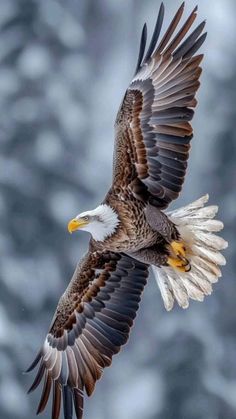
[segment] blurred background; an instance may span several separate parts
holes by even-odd
[[[150,35],[153,29],[160,0],[56,0],[0,0],[0,247],[0,419],[34,419],[40,391],[29,396],[25,393],[33,377],[22,373],[33,359],[44,338],[58,300],[68,283],[77,261],[86,250],[89,237],[86,233],[70,236],[67,232],[67,221],[79,212],[95,207],[103,198],[111,182],[113,139],[113,124],[118,107],[135,68],[140,34],[143,23],[147,21]],[[202,49],[205,54],[201,88],[198,95],[199,103],[194,120],[195,133],[187,178],[183,192],[175,207],[185,204],[209,192],[211,204],[220,204],[219,217],[225,224],[224,237],[231,243],[226,253],[228,264],[223,270],[223,278],[214,288],[214,293],[201,304],[192,302],[187,312],[176,307],[171,313],[166,313],[158,290],[152,276],[146,288],[138,316],[128,344],[114,360],[111,368],[106,370],[91,400],[86,400],[85,419],[236,419],[236,286],[235,275],[236,149],[235,127],[236,113],[236,29],[235,24],[236,4],[234,0],[217,0],[213,2],[199,0],[199,20],[207,19],[208,38]],[[166,0],[166,27],[181,1]],[[186,0],[185,17],[198,1]],[[43,417],[50,418],[50,408]]]

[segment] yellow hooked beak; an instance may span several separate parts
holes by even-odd
[[[88,224],[89,223],[85,220],[81,218],[77,219],[76,218],[69,221],[68,225],[68,229],[69,233],[71,233]]]

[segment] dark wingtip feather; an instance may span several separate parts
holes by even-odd
[[[51,419],[59,419],[60,414],[61,402],[61,394],[62,392],[61,385],[58,381],[54,381],[53,384],[53,397],[52,408]]]
[[[66,385],[64,385],[62,386],[63,398],[64,415],[64,419],[73,419],[73,405],[72,392],[70,388]]]
[[[34,381],[30,388],[29,389],[27,393],[28,394],[30,393],[37,388],[41,381],[45,371],[45,366],[41,361],[41,364],[38,371]]]
[[[73,392],[74,404],[75,410],[77,417],[77,419],[82,419],[83,415],[83,391],[75,388],[74,390],[73,388]]]
[[[197,52],[204,42],[207,36],[207,32],[204,32],[198,39],[191,49],[183,56],[183,59],[187,59],[192,56]]]
[[[207,21],[204,21],[200,23],[196,28],[187,38],[176,50],[173,55],[177,60],[179,57],[187,55],[192,49],[198,42],[198,40],[205,26],[206,22]]]
[[[40,350],[35,358],[31,364],[28,368],[28,369],[24,371],[24,373],[28,373],[30,372],[36,367],[40,360],[42,355],[41,352],[41,350]]]
[[[141,36],[139,52],[138,60],[137,65],[135,71],[135,75],[136,75],[140,68],[143,58],[145,50],[147,38],[147,27],[146,22],[143,27]]]
[[[47,372],[45,376],[45,379],[42,393],[41,397],[36,414],[38,415],[40,413],[44,410],[48,401],[51,389],[52,381],[51,377],[49,372]]]
[[[155,26],[153,34],[148,50],[144,59],[144,62],[146,62],[149,60],[153,53],[157,43],[159,37],[163,22],[164,16],[164,12],[165,10],[163,2],[162,2],[159,10]]]
[[[183,14],[185,3],[183,2],[177,11],[171,22],[166,31],[162,39],[156,49],[154,53],[156,54],[160,54],[164,49],[168,43],[176,28]]]

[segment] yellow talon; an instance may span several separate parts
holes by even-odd
[[[168,257],[167,261],[168,265],[175,269],[176,269],[182,272],[189,272],[191,268],[191,267],[188,260],[186,258],[182,257],[183,258],[178,258]]]
[[[184,242],[180,241],[173,241],[170,243],[171,249],[177,257],[179,256],[185,258],[185,254],[186,250]]]

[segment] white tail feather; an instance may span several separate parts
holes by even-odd
[[[174,305],[174,298],[171,286],[170,286],[167,274],[165,271],[155,266],[152,266],[155,277],[161,293],[162,298],[164,302],[165,307],[168,311],[172,309]]]
[[[224,257],[220,252],[220,250],[227,248],[228,244],[224,239],[212,233],[220,231],[223,227],[223,222],[213,219],[217,213],[219,207],[215,206],[203,206],[208,202],[209,196],[205,195],[196,201],[186,206],[166,214],[176,225],[182,238],[186,245],[186,256],[189,261],[191,266],[191,270],[185,273],[166,266],[159,267],[153,266],[153,271],[159,287],[164,303],[166,310],[172,310],[175,299],[182,308],[188,308],[190,298],[199,301],[203,301],[205,295],[210,295],[212,291],[212,284],[216,282],[221,275],[221,272],[218,265],[224,265],[226,262]]]

